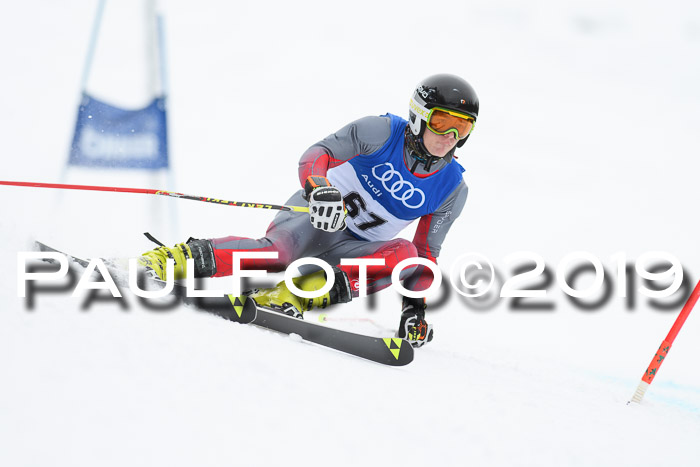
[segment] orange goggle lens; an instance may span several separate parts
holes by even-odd
[[[459,140],[466,138],[472,130],[475,122],[474,118],[469,116],[437,108],[432,108],[427,121],[428,128],[435,133],[441,135],[453,131]]]

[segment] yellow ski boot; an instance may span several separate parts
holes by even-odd
[[[335,278],[334,285],[328,293],[315,298],[304,298],[294,295],[288,288],[284,281],[278,283],[275,287],[266,289],[254,289],[246,294],[261,306],[270,308],[296,318],[303,318],[303,312],[315,307],[322,308],[338,303],[345,303],[351,300],[351,293],[350,284],[346,274],[334,266]],[[312,291],[319,290],[326,285],[326,273],[321,270],[313,273],[292,279],[296,287],[304,291]]]
[[[177,244],[173,247],[167,247],[161,244],[153,250],[143,253],[141,257],[137,260],[140,265],[144,267],[147,273],[152,276],[161,280],[166,281],[166,263],[169,258],[174,260],[174,280],[184,279],[187,274],[187,259],[193,258],[195,261],[195,266],[194,277],[212,277],[216,272],[213,248],[209,240],[199,240],[190,238],[186,243],[181,243]]]

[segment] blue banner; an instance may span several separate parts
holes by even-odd
[[[108,168],[160,169],[168,167],[168,156],[166,122],[165,97],[155,98],[147,107],[137,110],[127,110],[115,107],[84,94],[80,106],[68,165]]]

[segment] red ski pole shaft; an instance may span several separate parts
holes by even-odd
[[[675,339],[690,313],[693,308],[700,297],[700,281],[698,283],[683,307],[666,337],[661,344],[655,355],[641,379],[636,391],[629,402],[641,402],[647,389],[652,382],[658,372],[661,365],[665,359]]]
[[[87,185],[64,184],[16,181],[0,181],[0,185],[40,188],[46,188],[76,190],[82,190],[112,192],[149,194],[166,196],[231,206],[242,207],[266,209],[284,211],[308,212],[308,207],[281,205],[224,200],[222,199],[200,196],[190,195],[162,190],[120,187],[97,186]]]

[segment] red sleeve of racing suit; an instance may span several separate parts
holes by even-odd
[[[381,148],[389,138],[391,134],[391,123],[388,117],[369,116],[354,121],[307,149],[300,159],[298,173],[301,185],[304,186],[306,180],[310,175],[323,176],[327,175],[328,170],[350,160],[359,155],[370,155]]]
[[[298,174],[301,185],[303,188],[307,178],[312,175],[322,176],[326,176],[329,169],[341,164],[346,161],[336,159],[329,155],[327,149],[319,146],[311,146],[302,156],[299,162]]]
[[[430,249],[430,245],[428,239],[433,217],[432,213],[421,217],[414,237],[413,242],[416,247],[419,257],[427,259],[436,264],[437,264],[437,257],[433,255]],[[416,291],[421,290],[425,290],[431,285],[433,278],[433,273],[429,268],[420,266],[416,272],[409,279],[411,283],[410,289]]]

